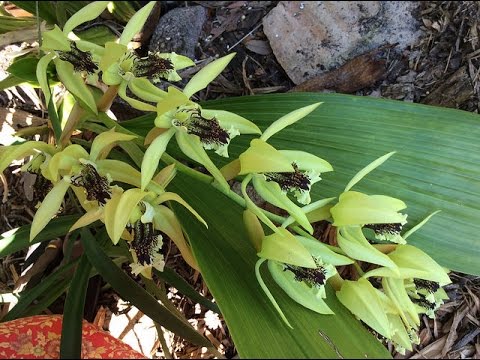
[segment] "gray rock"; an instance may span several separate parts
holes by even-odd
[[[421,34],[420,25],[412,15],[412,11],[418,8],[420,2],[386,1],[313,1],[309,2],[289,1],[281,1],[263,20],[264,32],[268,38],[272,49],[277,59],[293,82],[298,84],[315,76],[340,66],[346,61],[365,52],[372,50],[386,43],[398,43],[397,49],[401,50],[414,43]]]
[[[193,59],[195,55],[195,47],[201,34],[203,26],[207,17],[207,12],[205,8],[201,6],[192,6],[172,9],[160,18],[159,22],[152,36],[149,46],[149,51],[170,52],[175,52]]]

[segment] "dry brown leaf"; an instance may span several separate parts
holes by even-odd
[[[253,40],[248,40],[245,44],[246,48],[251,51],[261,55],[268,55],[273,52],[268,42],[263,40],[259,40],[251,39]]]

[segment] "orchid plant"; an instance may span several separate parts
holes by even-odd
[[[252,121],[229,111],[205,109],[194,100],[194,95],[207,87],[228,65],[236,53],[216,59],[198,71],[182,89],[172,84],[181,79],[178,70],[195,65],[192,60],[176,53],[150,53],[145,57],[139,56],[130,46],[131,38],[141,30],[155,3],[150,2],[132,17],[117,42],[108,42],[102,46],[79,39],[74,32],[76,27],[99,16],[109,3],[99,0],[88,5],[68,20],[62,30],[57,26],[41,35],[43,56],[38,62],[36,73],[47,104],[55,106],[46,72],[48,64],[53,61],[59,81],[77,102],[64,126],[53,125],[55,139],[47,142],[29,141],[0,148],[0,171],[4,171],[12,161],[28,158],[21,170],[35,173],[38,179],[49,184],[48,192],[39,203],[30,230],[30,240],[34,241],[61,209],[65,195],[72,191],[83,213],[68,230],[104,226],[113,246],[127,245],[131,272],[148,280],[166,268],[162,246],[165,236],[175,242],[186,262],[197,271],[202,271],[171,201],[179,203],[207,228],[207,223],[195,208],[176,193],[167,189],[179,170],[191,175],[205,186],[212,186],[244,207],[243,222],[258,258],[254,271],[261,288],[287,326],[293,327],[262,278],[262,266],[265,262],[270,276],[293,301],[317,313],[336,316],[327,303],[326,286],[334,287],[334,294],[345,307],[380,337],[392,342],[400,352],[418,342],[419,313],[433,318],[437,309],[447,297],[442,287],[450,283],[448,272],[424,252],[407,242],[407,238],[420,228],[433,214],[408,232],[402,233],[407,218],[404,201],[385,195],[371,195],[352,190],[358,182],[392,156],[391,152],[375,160],[357,173],[337,197],[312,200],[310,192],[313,186],[321,186],[322,174],[335,170],[328,161],[304,151],[277,149],[268,142],[270,138],[313,112],[322,111],[321,103],[315,103],[284,115],[263,131]],[[106,113],[117,94],[136,109],[156,114],[150,131],[144,139],[129,132]],[[228,148],[233,139],[244,134],[255,136],[237,158],[219,169],[211,155],[213,151],[222,157],[229,157]],[[107,118],[110,129],[99,133],[91,143],[79,142],[71,134],[87,121],[101,123]],[[199,173],[168,154],[167,147],[174,136],[179,150],[189,159],[205,168],[210,176]],[[327,222],[334,231],[334,242],[325,243],[315,236],[314,227],[318,222]],[[254,190],[261,199],[279,209],[278,214],[269,212],[252,200],[247,191]],[[354,268],[355,276],[342,279],[339,269]],[[232,190],[231,183],[241,183],[241,197]],[[115,146],[125,150],[120,157],[111,158]],[[170,82],[166,92],[154,84],[160,81]],[[96,99],[92,87],[102,89],[103,95]]]

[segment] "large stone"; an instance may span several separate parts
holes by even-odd
[[[342,65],[345,61],[387,43],[393,44],[398,43],[397,49],[402,49],[414,44],[421,34],[420,25],[412,15],[412,11],[418,8],[419,2],[388,1],[313,1],[309,2],[289,1],[281,1],[263,20],[264,32],[268,38],[272,49],[277,59],[293,82],[298,84],[315,76]]]
[[[171,10],[161,17],[152,36],[149,46],[149,51],[170,52],[175,52],[193,59],[195,56],[195,47],[197,44],[207,17],[207,12],[205,8],[201,6],[192,6],[190,7],[180,7]]]

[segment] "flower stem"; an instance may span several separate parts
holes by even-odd
[[[70,138],[73,132],[77,127],[81,118],[85,114],[85,110],[76,102],[73,107],[70,113],[64,128],[62,132],[60,137],[59,142],[62,148],[67,146],[70,140]],[[113,101],[117,94],[118,90],[118,86],[110,86],[107,90],[102,96],[97,103],[97,107],[98,111],[103,112],[107,111],[110,107]]]

